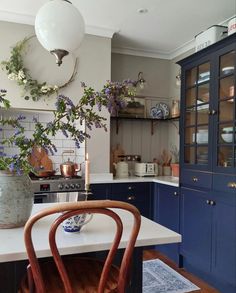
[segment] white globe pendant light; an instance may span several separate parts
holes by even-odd
[[[52,53],[56,58],[56,63],[60,66],[62,62],[62,58],[78,48],[82,41],[84,34],[85,30],[85,26],[84,21],[82,16],[78,10],[70,1],[66,0],[52,0],[41,7],[36,16],[35,23],[35,31],[37,38],[41,44],[44,48]]]

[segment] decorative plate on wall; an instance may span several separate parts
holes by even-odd
[[[169,116],[170,112],[169,106],[165,103],[163,102],[161,102],[157,104],[156,107],[158,110],[162,110],[163,114],[163,119],[165,119]]]
[[[157,107],[152,107],[150,110],[150,114],[151,118],[158,119],[163,119],[163,115],[164,117],[162,109],[158,109]]]

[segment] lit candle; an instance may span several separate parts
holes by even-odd
[[[85,190],[89,191],[87,190],[89,190],[90,180],[90,161],[88,159],[88,153],[86,153],[85,166]]]

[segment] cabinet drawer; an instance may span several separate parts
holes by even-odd
[[[211,173],[207,173],[194,171],[186,170],[182,170],[181,175],[181,184],[185,186],[197,187],[208,188],[210,189],[212,186],[212,175]]]
[[[142,201],[144,200],[145,202],[145,197],[150,195],[150,184],[148,183],[124,183],[119,183],[117,184],[112,184],[112,193],[113,199],[119,198],[121,200],[129,201],[133,199],[135,196],[135,200]]]
[[[214,174],[213,177],[213,189],[217,191],[221,191],[235,193],[236,195],[236,176],[227,175],[219,174]]]

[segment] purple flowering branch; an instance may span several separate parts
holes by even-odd
[[[3,140],[2,145],[18,147],[19,153],[11,157],[0,155],[0,169],[14,171],[19,174],[23,172],[26,174],[33,170],[27,159],[31,153],[34,146],[41,146],[49,153],[53,155],[57,150],[55,146],[51,141],[50,137],[54,137],[60,130],[66,138],[74,140],[76,148],[80,148],[81,143],[90,138],[90,134],[80,128],[81,125],[85,125],[90,131],[93,127],[98,128],[102,128],[107,131],[106,122],[106,118],[102,117],[99,113],[103,107],[107,108],[109,112],[114,115],[122,108],[126,107],[125,98],[134,96],[134,83],[128,79],[122,82],[114,82],[108,81],[100,92],[95,91],[92,87],[87,87],[84,82],[81,85],[84,91],[83,95],[76,105],[73,102],[70,98],[63,95],[58,96],[55,105],[57,109],[53,112],[54,118],[45,126],[34,117],[35,128],[32,138],[27,138],[24,133],[24,128],[20,123],[25,120],[25,116],[20,115],[16,118],[0,119],[0,125],[10,125],[14,130],[14,134]],[[0,94],[0,105],[2,104],[7,110],[10,106],[9,100],[5,99],[6,91],[1,89]]]

